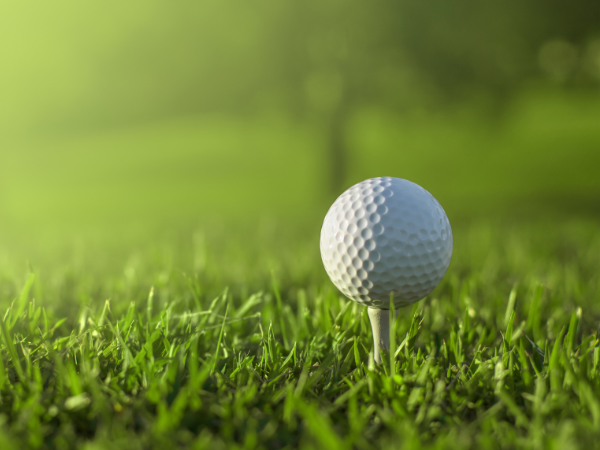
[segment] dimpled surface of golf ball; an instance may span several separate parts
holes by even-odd
[[[453,235],[447,215],[437,200],[425,189],[405,179],[383,177],[365,180],[348,189],[336,200],[327,213],[321,230],[320,245],[322,259],[326,270],[333,283],[349,298],[359,303],[373,308],[388,309],[392,292],[395,306],[402,306],[416,302],[431,292],[441,281],[450,263],[453,247]]]

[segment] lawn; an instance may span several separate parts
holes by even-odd
[[[365,308],[344,298],[328,279],[319,256],[319,228],[333,197],[326,189],[325,138],[321,130],[277,115],[248,118],[218,116],[190,117],[92,132],[40,134],[7,143],[0,155],[0,394],[0,448],[64,449],[237,448],[357,448],[572,448],[593,446],[600,437],[600,252],[597,103],[594,98],[532,90],[511,104],[504,117],[492,120],[467,109],[398,116],[367,109],[355,117],[348,133],[348,179],[353,182],[381,174],[407,178],[429,189],[445,207],[454,230],[454,255],[446,277],[435,291],[416,305],[401,310],[394,327],[397,350],[380,365],[373,364],[371,330]]]
[[[455,254],[445,279],[431,295],[411,308],[402,309],[395,324],[396,353],[380,365],[373,364],[371,331],[365,308],[344,299],[327,279],[320,261],[316,234],[278,222],[253,226],[187,231],[128,248],[78,245],[43,263],[26,265],[6,252],[0,261],[0,296],[7,309],[2,324],[0,379],[0,448],[68,449],[225,448],[574,448],[594,445],[600,436],[600,350],[597,337],[600,309],[600,234],[596,220],[501,224],[466,221],[455,226]]]
[[[113,2],[49,2],[0,2],[0,450],[51,449],[394,449],[398,448],[551,449],[594,448],[600,440],[600,43],[591,0],[565,9],[509,2],[375,2],[299,1]],[[393,351],[374,364],[371,330],[366,309],[344,298],[328,279],[319,255],[319,231],[328,207],[345,188],[378,175],[406,178],[424,187],[442,203],[453,229],[454,255],[445,279],[427,298],[400,311],[393,328]]]

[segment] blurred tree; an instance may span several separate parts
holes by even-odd
[[[133,0],[125,6],[114,2],[115,9],[64,0],[32,16],[26,7],[11,6],[6,26],[0,27],[4,85],[12,87],[2,95],[6,130],[15,128],[19,113],[46,128],[103,127],[189,114],[207,113],[252,114],[261,109],[269,109],[313,122],[325,132],[331,195],[343,190],[348,165],[347,134],[353,116],[364,107],[386,108],[396,111],[418,108],[439,108],[446,104],[476,98],[496,114],[525,81],[540,78],[567,85],[591,85],[600,82],[600,1],[589,0],[567,3],[557,0],[482,2],[471,0],[370,0],[286,0],[218,0],[170,2]]]
[[[271,28],[279,55],[274,59],[280,63],[280,80],[291,98],[287,103],[317,119],[327,131],[328,139],[331,192],[337,195],[345,187],[347,166],[346,133],[350,119],[356,110],[366,106],[391,108],[396,111],[414,107],[436,107],[477,96],[487,98],[488,111],[497,115],[522,82],[552,73],[562,81],[584,84],[598,81],[582,70],[586,61],[577,61],[578,55],[600,32],[600,2],[589,0],[568,4],[557,0],[525,2],[514,0],[499,2],[454,1],[376,0],[371,2],[331,0],[295,0]]]

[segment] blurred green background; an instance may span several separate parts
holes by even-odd
[[[52,2],[2,2],[0,9],[0,233],[7,246],[29,248],[86,233],[123,236],[145,230],[203,227],[205,223],[251,224],[272,221],[317,232],[329,204],[342,190],[366,178],[383,175],[407,178],[425,187],[441,201],[453,223],[476,220],[553,220],[585,216],[596,218],[600,212],[600,3],[590,0],[567,4],[556,0],[523,2],[428,1],[250,0],[83,2],[57,0]]]

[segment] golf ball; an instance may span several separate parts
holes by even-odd
[[[373,308],[388,309],[392,292],[395,306],[402,306],[416,302],[431,292],[441,281],[450,263],[453,247],[452,232],[448,218],[440,203],[425,189],[408,180],[390,177],[380,177],[366,180],[353,186],[343,193],[333,204],[325,217],[321,232],[320,243],[321,256],[326,270],[333,283],[349,298],[359,303]]]

